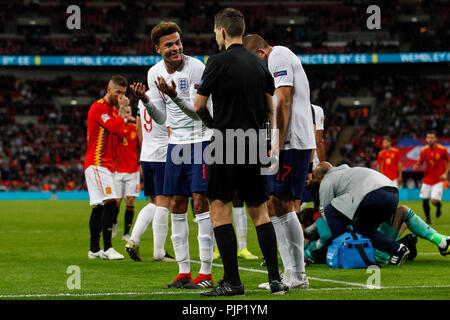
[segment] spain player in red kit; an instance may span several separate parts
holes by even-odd
[[[124,113],[125,117],[128,121],[122,132],[123,136],[119,137],[118,142],[116,164],[116,171],[114,175],[114,181],[116,189],[117,199],[117,208],[115,214],[113,226],[113,238],[117,229],[117,216],[119,212],[121,200],[125,197],[126,201],[126,205],[124,229],[122,240],[127,241],[130,239],[129,234],[134,215],[134,203],[135,197],[138,197],[140,193],[140,183],[138,145],[140,145],[136,128],[132,114],[130,102],[127,97],[127,104],[120,107],[120,111]]]
[[[395,183],[397,187],[401,184],[402,180],[402,165],[400,157],[400,153],[398,149],[391,147],[391,138],[388,136],[384,136],[382,141],[382,145],[383,149],[378,153],[377,166],[377,170],[386,176],[390,179]]]
[[[116,204],[115,198],[117,198],[113,179],[118,135],[122,134],[125,122],[123,113],[117,116],[117,109],[113,106],[123,103],[124,97],[128,83],[126,79],[121,76],[113,76],[109,82],[106,95],[101,99],[93,103],[90,108],[88,113],[87,128],[88,132],[87,137],[87,148],[84,165],[85,171],[85,175],[90,201],[90,205],[93,207],[89,223],[90,227],[90,250],[87,255],[91,259],[100,258],[110,260],[124,259],[123,255],[114,250],[111,243],[112,225]],[[100,250],[99,242],[101,233],[103,237],[104,250]]]
[[[431,223],[429,202],[428,202],[431,196],[431,202],[436,208],[436,217],[438,218],[441,214],[441,201],[443,193],[443,182],[446,181],[450,165],[447,149],[443,146],[437,143],[437,135],[435,131],[429,131],[426,136],[427,146],[423,147],[420,153],[420,157],[418,161],[414,166],[414,170],[418,170],[425,162],[426,167],[425,168],[423,181],[420,193],[420,196],[423,200],[423,207],[425,214],[427,223]]]

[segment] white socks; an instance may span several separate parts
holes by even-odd
[[[247,218],[244,207],[233,207],[233,219],[236,231],[236,234],[238,243],[239,251],[247,247],[246,238],[247,240]]]
[[[198,214],[197,213],[196,218],[198,222],[198,233],[199,253],[201,264],[199,273],[204,274],[209,274],[211,273],[213,257],[213,230],[209,212],[204,213]]]
[[[292,272],[292,269],[293,265],[291,255],[289,251],[288,245],[283,226],[282,226],[279,218],[275,216],[273,217],[269,217],[272,222],[275,232],[277,240],[278,248],[283,264],[285,274],[286,273],[288,273]]]
[[[284,232],[288,248],[289,254],[292,260],[292,271],[299,276],[303,273],[305,273],[304,250],[304,237],[302,228],[298,219],[295,210],[282,216],[278,218]]]
[[[149,203],[144,208],[143,207],[139,213],[134,226],[132,232],[130,239],[131,240],[132,240],[138,245],[141,237],[145,231],[152,220],[155,214],[156,207],[153,203]]]
[[[156,207],[154,218],[152,226],[153,234],[154,245],[153,256],[156,259],[162,259],[165,255],[165,251],[164,247],[167,236],[168,230],[168,218],[169,210],[164,207]]]
[[[189,230],[187,216],[187,212],[180,214],[171,213],[172,225],[172,233],[171,238],[173,245],[176,260],[179,266],[179,273],[190,273],[190,266],[189,243]]]

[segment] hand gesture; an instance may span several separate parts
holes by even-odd
[[[130,106],[129,105],[130,103],[129,98],[124,95],[123,94],[120,98],[119,96],[118,102],[119,108],[124,107]]]
[[[174,81],[172,79],[171,83],[172,85],[170,86],[168,85],[163,77],[157,77],[157,81],[154,82],[157,87],[159,91],[167,95],[172,98],[175,98],[177,95],[176,89],[176,85]]]
[[[140,83],[133,83],[130,87],[132,91],[133,94],[139,99],[143,101],[143,103],[148,103],[150,100],[148,96],[146,94],[146,89],[144,84]]]

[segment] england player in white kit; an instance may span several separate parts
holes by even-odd
[[[257,35],[244,36],[244,47],[264,60],[268,63],[268,68],[274,78],[275,88],[274,105],[276,120],[276,128],[278,132],[279,156],[279,171],[267,178],[271,195],[269,206],[271,217],[277,236],[279,251],[282,258],[285,271],[283,282],[291,288],[309,288],[309,282],[305,272],[304,253],[304,239],[302,229],[296,214],[295,201],[302,199],[307,172],[312,150],[316,148],[312,111],[310,101],[310,93],[308,80],[301,63],[297,56],[288,48],[281,46],[270,47],[263,38]],[[276,156],[278,152],[275,147],[272,154]]]
[[[323,108],[317,105],[313,104],[312,105],[315,115],[315,122],[316,126],[315,130],[316,146],[316,151],[314,152],[313,163],[313,167],[315,167],[321,162],[326,160],[325,147],[323,139],[324,128],[324,124],[325,118]]]
[[[164,247],[168,231],[169,197],[164,194],[164,178],[166,157],[169,138],[166,126],[157,123],[150,117],[141,100],[138,104],[137,123],[137,132],[142,144],[140,156],[140,162],[143,174],[144,190],[144,195],[149,198],[150,202],[140,211],[134,225],[130,239],[126,245],[126,249],[132,259],[136,261],[141,261],[139,249],[140,239],[150,223],[152,222],[154,248],[153,253],[153,261],[176,261],[166,253]],[[147,90],[147,94],[151,93]]]
[[[183,54],[179,27],[172,22],[158,24],[152,31],[152,40],[158,53],[164,58],[150,69],[148,75],[149,96],[142,94],[142,83],[131,87],[141,100],[154,121],[165,124],[170,130],[164,181],[164,193],[170,197],[170,206],[172,222],[172,234],[171,238],[179,268],[179,276],[166,288],[201,288],[214,286],[211,274],[213,251],[213,234],[208,205],[204,193],[206,189],[206,167],[203,161],[203,150],[211,139],[212,131],[206,128],[200,120],[193,120],[196,118],[192,105],[205,65],[198,60]],[[190,265],[189,244],[189,232],[187,216],[189,195],[193,200],[193,210],[198,222],[198,236],[201,265],[198,277],[192,281]]]

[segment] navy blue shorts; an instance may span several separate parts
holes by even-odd
[[[271,194],[286,194],[302,201],[304,191],[308,168],[311,158],[311,150],[299,150],[293,149],[291,150],[283,150],[280,152],[279,165],[279,169],[277,173],[267,177],[269,190]]]
[[[147,198],[149,196],[164,195],[164,182],[165,166],[165,162],[152,162],[140,161],[141,165],[143,174],[144,190],[144,194]]]
[[[303,192],[302,199],[301,199],[303,204],[304,203],[314,202],[314,199],[311,194],[310,191],[305,188]]]
[[[164,193],[169,196],[174,195],[189,195],[193,193],[204,193],[206,190],[206,165],[203,158],[203,151],[210,141],[205,141],[192,144],[169,144],[168,146],[164,180]],[[172,154],[175,147],[174,153],[176,157],[172,159]],[[197,156],[194,155],[197,149]]]

